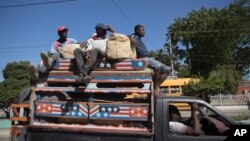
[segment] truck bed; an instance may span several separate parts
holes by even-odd
[[[131,135],[120,134],[106,133],[99,133],[101,132],[95,133],[90,133],[78,132],[74,132],[56,131],[44,130],[38,129],[40,130],[34,130],[34,129],[28,131],[28,140],[31,141],[56,141],[54,140],[63,141],[71,141],[69,140],[78,141],[136,141],[153,141],[153,136]]]

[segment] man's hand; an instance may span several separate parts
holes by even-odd
[[[92,52],[89,51],[85,52],[85,54],[84,61],[86,65],[90,64],[92,61],[91,57],[91,53]]]
[[[194,102],[191,106],[192,110],[194,111],[198,111],[199,109],[199,107],[197,103],[198,102]]]
[[[133,38],[129,36],[130,42],[131,42],[131,46],[136,47],[137,46],[137,42],[136,39]]]
[[[113,33],[114,31],[111,25],[108,25],[108,29],[107,30]]]
[[[88,48],[87,43],[85,40],[84,43],[83,41],[80,45],[80,48],[86,50]]]

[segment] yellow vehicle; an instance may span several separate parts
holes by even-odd
[[[182,90],[184,86],[188,84],[188,82],[193,81],[195,83],[196,83],[200,80],[196,78],[174,78],[172,79],[167,79],[160,85],[160,89],[161,93],[165,94],[169,96],[179,96],[183,95],[183,94]]]
[[[183,94],[182,90],[184,86],[188,84],[190,81],[194,81],[192,82],[196,83],[200,80],[199,79],[193,78],[175,78],[171,79],[166,79],[160,86],[160,90],[163,95],[172,96],[182,96]],[[185,103],[175,103],[174,105],[178,107],[178,109],[179,109],[183,111],[191,110],[190,109],[190,105],[189,105]]]

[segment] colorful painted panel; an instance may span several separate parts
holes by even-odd
[[[49,74],[48,78],[47,79],[48,82],[75,82],[74,73],[73,73],[69,71],[51,71]]]
[[[143,83],[143,87],[142,88],[134,87],[125,87],[121,88],[123,87],[111,88],[100,88],[98,87],[98,83],[89,83],[86,89],[85,88],[85,92],[90,93],[150,93],[151,91],[151,83]]]
[[[93,82],[111,82],[109,83],[116,82],[114,83],[119,82],[123,83],[131,82],[129,83],[140,82],[151,82],[152,80],[151,76],[142,76],[144,75],[138,76],[139,75],[133,76],[127,76],[123,74],[123,76],[121,75],[114,75],[110,76],[112,75],[104,76],[98,76],[94,77],[94,79],[90,81]]]
[[[73,92],[77,93],[80,92],[78,93],[83,92],[84,92],[84,89],[86,88],[82,88],[68,87],[39,87],[34,90],[37,92],[67,92],[65,93],[69,92]]]
[[[113,83],[115,82],[126,83],[130,82],[129,83],[148,82],[152,82],[152,74],[147,72],[140,72],[128,71],[95,71],[91,73],[91,77],[92,76],[95,78],[90,81],[93,82],[100,82],[98,83],[107,82]]]
[[[36,116],[56,117],[63,117],[80,118],[88,118],[88,108],[86,103],[78,103],[70,104],[55,102],[51,102],[37,101],[36,104],[35,109],[36,107]]]
[[[60,59],[59,61],[55,61],[53,65],[53,69],[60,70],[70,70],[73,66],[73,62],[69,59]]]
[[[89,115],[90,119],[102,119],[117,120],[121,120],[138,121],[147,121],[148,115],[149,105],[147,104],[99,104],[95,103],[94,105],[90,107]]]
[[[102,69],[109,69],[126,70],[143,69],[145,69],[147,65],[147,61],[144,59],[125,59],[123,60],[103,60],[98,64],[96,65],[95,70]]]

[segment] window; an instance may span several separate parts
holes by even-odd
[[[227,135],[228,131],[229,131],[229,127],[224,123],[222,118],[212,110],[207,107],[203,105],[199,104],[198,105],[197,111],[195,112],[195,116],[197,116],[199,124],[198,127],[199,130],[196,130],[194,134],[193,130],[194,132],[193,124],[194,122],[192,116],[192,107],[193,103],[181,102],[172,102],[168,105],[169,111],[168,115],[169,121],[169,127],[170,133],[172,133],[180,135],[195,135],[199,133],[201,135],[215,135],[222,136]]]
[[[166,94],[170,93],[169,92],[169,88],[167,87],[160,87],[160,92]]]
[[[170,93],[173,94],[180,93],[180,87],[178,86],[170,86]]]

